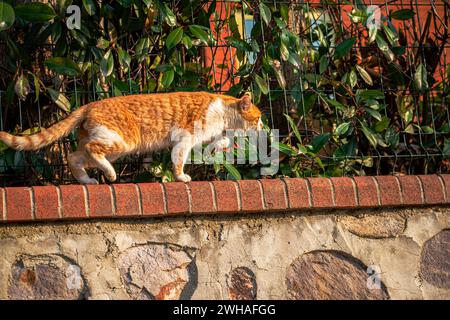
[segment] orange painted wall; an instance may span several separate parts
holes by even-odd
[[[221,86],[221,91],[226,91],[234,84],[238,83],[240,80],[233,75],[238,70],[238,62],[236,58],[236,49],[225,46],[226,44],[225,38],[231,35],[230,27],[225,23],[219,30],[216,30],[216,25],[211,16],[210,26],[218,42],[216,47],[209,48],[205,48],[204,53],[204,62],[206,67],[211,67],[210,76],[211,74],[212,87],[216,84]],[[219,20],[224,20],[228,18],[235,7],[236,4],[231,2],[218,1],[216,5],[216,10]]]

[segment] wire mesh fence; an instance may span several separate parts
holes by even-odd
[[[72,1],[80,10],[79,25],[71,29],[68,22],[72,17],[67,7],[59,2],[45,4],[55,14],[48,20],[37,20],[21,14],[20,5],[16,5],[16,20],[10,28],[0,32],[0,130],[22,135],[32,134],[63,118],[72,110],[92,101],[120,95],[174,91],[195,91],[204,90],[236,96],[249,92],[266,117],[267,127],[281,131],[279,176],[319,176],[443,173],[450,171],[450,132],[449,87],[450,82],[449,21],[450,6],[448,1],[393,0],[378,1],[302,0],[292,1],[135,1],[88,2]],[[67,156],[76,146],[76,132],[39,152],[15,151],[0,144],[0,178],[2,186],[73,183],[73,179],[67,166]],[[122,158],[115,165],[119,182],[131,182],[171,180],[169,151],[156,154]],[[194,179],[223,179],[236,177],[218,166],[190,165],[189,170]],[[236,167],[242,178],[259,178],[257,165]],[[99,181],[106,181],[97,171]]]

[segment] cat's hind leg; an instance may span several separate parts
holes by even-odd
[[[107,158],[109,158],[112,160],[118,158],[112,154],[120,153],[121,150],[117,147],[105,145],[101,143],[97,142],[89,142],[84,146],[85,152],[89,159],[89,166],[96,167],[102,171],[107,179],[111,182],[114,182],[116,179],[116,173],[114,168],[110,162]]]
[[[98,184],[97,180],[89,177],[85,169],[88,167],[88,160],[86,154],[83,150],[79,150],[68,155],[68,164],[71,171],[73,175],[79,183],[84,184]]]
[[[187,159],[190,154],[192,147],[191,137],[187,136],[180,139],[173,147],[171,154],[173,166],[173,172],[177,181],[186,182],[191,181],[191,177],[184,173],[184,164],[186,163]]]

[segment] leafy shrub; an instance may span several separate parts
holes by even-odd
[[[445,23],[449,16],[441,17],[436,9],[430,11],[420,34],[417,27],[417,15],[410,7],[391,11],[381,17],[379,28],[372,23],[375,13],[360,0],[348,13],[349,21],[343,25],[341,7],[334,1],[321,1],[321,6],[295,1],[278,3],[255,1],[229,2],[180,0],[175,4],[157,0],[84,1],[56,0],[48,3],[13,1],[0,1],[0,95],[0,112],[5,130],[20,134],[36,132],[41,124],[47,126],[80,105],[96,99],[132,93],[183,90],[206,90],[223,92],[237,96],[249,91],[267,116],[266,126],[279,128],[285,139],[277,147],[282,152],[279,175],[294,176],[317,176],[444,172],[449,170],[450,140],[449,89],[450,67],[445,68],[445,51],[448,44],[448,30],[431,26]],[[43,153],[23,155],[0,145],[0,172],[14,172],[27,165],[52,167],[56,159],[63,162],[65,153],[76,145],[68,141],[64,145]],[[196,179],[257,178],[259,174],[258,165],[236,166],[228,165],[209,168],[198,166],[191,167]],[[162,156],[151,162],[150,171],[137,179],[172,179],[169,173],[170,159]],[[72,16],[66,12],[69,5],[77,5],[81,10],[81,29],[71,29],[67,25]],[[35,174],[38,180],[59,173],[40,170]],[[233,48],[219,60],[219,52],[224,47]],[[220,71],[229,72],[229,77],[214,79]],[[208,53],[212,55],[213,65],[202,59]],[[136,179],[132,171],[126,179]]]

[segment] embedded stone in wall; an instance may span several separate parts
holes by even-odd
[[[404,232],[406,225],[406,219],[400,215],[395,213],[391,213],[387,213],[353,216],[349,215],[343,216],[339,219],[340,223],[349,231],[357,236],[369,238],[388,238],[395,237],[402,234]]]
[[[254,274],[249,268],[243,267],[239,267],[234,269],[233,269],[229,276],[228,282],[229,296],[230,300],[255,300],[257,293],[257,288],[256,279]]]
[[[345,300],[354,299],[377,300],[384,300],[390,298],[384,285],[380,282],[380,286],[374,286],[374,282],[369,279],[370,275],[367,272],[367,268],[362,262],[351,256],[343,252],[335,251],[329,251],[316,251],[307,253],[296,259],[292,263],[288,268],[286,276],[286,283],[289,298],[301,300],[308,299],[328,299]]]
[[[118,258],[118,266],[121,276],[123,282],[129,295],[134,299],[151,300],[171,300],[180,299],[183,291],[188,283],[192,282],[193,275],[190,271],[192,260],[192,256],[184,250],[178,247],[160,244],[150,244],[130,248],[124,251]]]
[[[84,281],[79,266],[74,263],[69,262],[70,260],[57,255],[41,255],[37,256],[22,256],[13,264],[11,272],[8,290],[8,297],[11,299],[16,299],[20,300],[25,299],[42,300],[40,299],[50,300],[54,299],[63,300],[69,300],[84,299],[87,292]]]
[[[420,267],[420,272],[422,279],[423,279],[432,285],[439,288],[450,289],[450,229],[442,231],[429,240],[425,242],[421,256]]]

